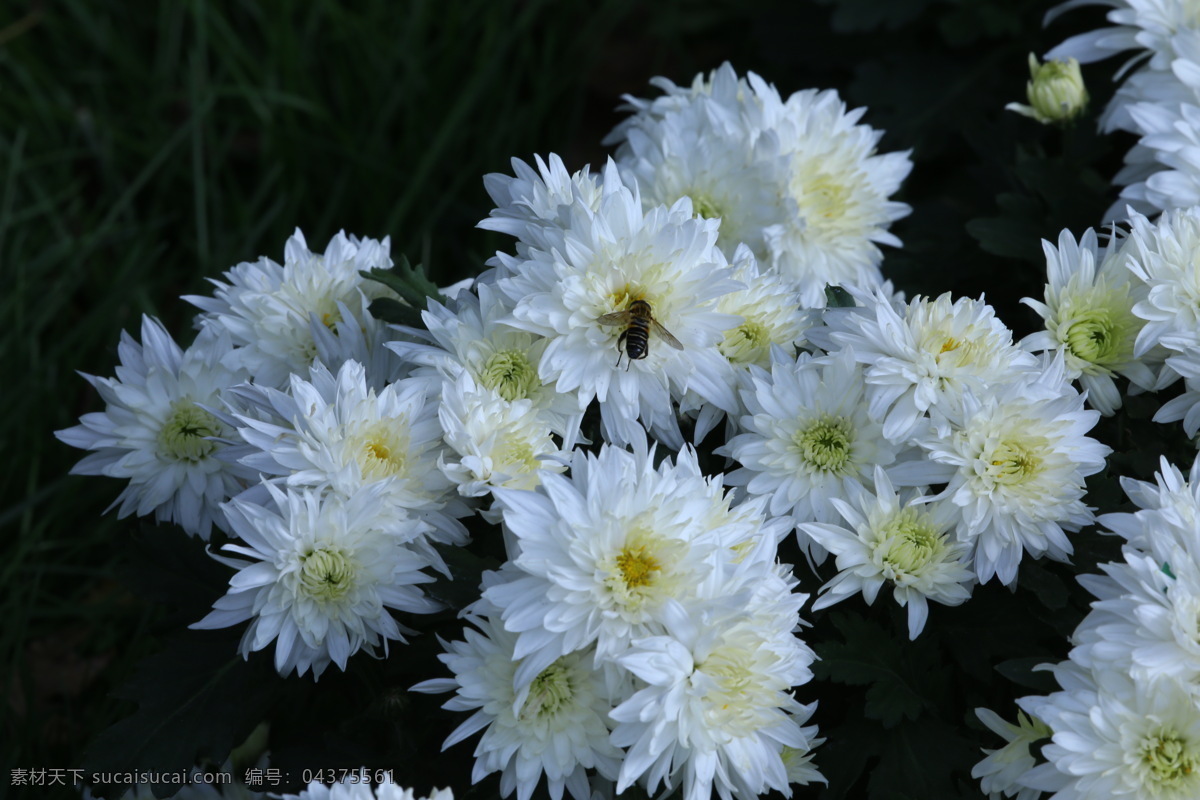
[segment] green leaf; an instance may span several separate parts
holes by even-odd
[[[865,713],[868,718],[879,720],[887,729],[893,727],[906,718],[916,718],[929,703],[920,688],[920,680],[914,673],[905,646],[896,641],[892,633],[870,620],[845,614],[834,614],[832,618],[833,624],[845,638],[845,643],[827,642],[814,647],[821,659],[814,664],[814,673],[820,678],[843,684],[868,686],[865,697]]]
[[[144,660],[118,695],[137,702],[137,711],[99,734],[85,751],[82,765],[86,773],[186,772],[203,756],[219,764],[255,729],[270,707],[278,680],[267,658],[256,658],[248,662],[236,653],[241,631],[231,629],[213,632],[190,631],[169,641],[164,650]],[[155,797],[164,797],[178,789],[177,785],[153,784]],[[124,782],[118,778],[99,785],[115,789]]]
[[[825,286],[825,292],[828,308],[848,308],[855,307],[856,304],[849,292],[840,286],[830,284]]]
[[[970,767],[979,757],[972,744],[955,727],[936,720],[925,719],[899,726],[885,740],[878,765],[872,772],[868,784],[868,797],[889,800],[904,797],[923,800],[929,798],[978,797],[978,788],[974,786],[966,793],[956,790],[953,779],[955,773],[969,773]]]
[[[1013,683],[1043,693],[1049,693],[1055,691],[1059,688],[1057,683],[1049,671],[1034,671],[1035,666],[1055,660],[1045,656],[1026,657],[1012,658],[1001,662],[995,666],[996,671]]]
[[[438,547],[439,552],[451,573],[451,579],[447,580],[442,576],[436,582],[425,587],[426,593],[431,597],[445,604],[452,609],[459,610],[479,598],[482,572],[499,569],[500,561],[490,557],[483,558],[463,547]]]
[[[437,286],[428,279],[420,265],[412,266],[406,256],[401,256],[399,260],[391,269],[375,268],[359,273],[364,277],[387,286],[399,296],[399,300],[392,298],[379,298],[371,302],[370,311],[373,316],[388,322],[420,328],[424,326],[420,312],[426,308],[429,297],[442,302],[443,299]]]

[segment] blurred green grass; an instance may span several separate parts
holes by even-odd
[[[110,694],[142,656],[155,649],[161,611],[141,602],[121,569],[137,524],[101,514],[122,487],[117,481],[66,475],[80,455],[51,436],[101,405],[76,371],[112,375],[119,330],[137,330],[141,313],[157,314],[185,345],[193,311],[178,295],[207,291],[204,278],[264,254],[279,260],[285,238],[299,225],[315,250],[339,229],[371,237],[392,236],[393,251],[423,262],[440,285],[473,273],[503,241],[472,227],[489,209],[480,176],[509,169],[509,157],[558,151],[572,170],[605,157],[598,141],[621,116],[613,110],[624,91],[647,95],[647,78],[662,74],[682,83],[730,58],[739,70],[756,69],[785,93],[812,86],[838,88],[852,105],[871,104],[866,123],[890,128],[881,149],[915,148],[916,169],[902,196],[915,212],[895,228],[907,247],[890,258],[902,275],[931,290],[975,288],[1009,263],[978,253],[962,223],[992,210],[1015,139],[1029,134],[1023,120],[997,122],[1004,102],[1022,99],[1026,52],[1038,48],[1041,0],[849,0],[736,2],[603,0],[589,4],[551,0],[430,2],[421,0],[211,2],[111,3],[94,0],[9,3],[0,13],[0,307],[0,363],[7,383],[0,438],[8,462],[0,471],[0,648],[0,761],[15,767],[76,767],[86,741],[126,711]],[[1077,218],[1091,220],[1108,199],[1071,204]],[[1051,235],[1068,222],[1048,214],[1040,223]],[[1003,287],[1015,297],[1032,292],[1016,281]],[[867,7],[891,10],[869,20]]]

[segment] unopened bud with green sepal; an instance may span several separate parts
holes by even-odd
[[[1027,84],[1027,97],[1030,105],[1010,103],[1005,108],[1035,119],[1044,124],[1062,124],[1072,121],[1086,109],[1089,99],[1078,61],[1073,58],[1064,61],[1052,60],[1040,65],[1035,55],[1031,53],[1029,59],[1031,79]]]

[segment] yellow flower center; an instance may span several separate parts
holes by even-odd
[[[662,568],[658,561],[645,545],[628,545],[616,556],[616,562],[626,586],[630,588],[640,588],[648,586],[653,583],[656,573],[660,572]]]
[[[355,438],[354,453],[364,477],[371,480],[378,480],[404,472],[408,462],[408,452],[409,442],[406,433],[406,426],[403,419],[397,418],[377,421],[359,432]]]

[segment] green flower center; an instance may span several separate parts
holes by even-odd
[[[572,679],[573,671],[570,664],[565,663],[568,656],[560,658],[544,670],[532,681],[527,699],[521,709],[520,716],[523,719],[552,716],[556,714],[563,708],[571,704],[575,691]]]
[[[835,416],[826,414],[795,434],[794,443],[804,462],[819,471],[842,475],[849,474],[853,468],[852,458],[853,452],[854,428],[850,420],[842,416]]]
[[[219,421],[211,414],[185,398],[175,402],[165,423],[159,432],[158,438],[159,452],[168,458],[179,461],[198,462],[210,456],[218,447],[218,443],[206,438],[219,435],[221,428]]]
[[[355,565],[343,550],[331,548],[319,548],[301,557],[300,586],[308,596],[320,603],[328,603],[337,601],[345,597],[354,587]]]
[[[721,218],[725,215],[719,204],[717,204],[709,195],[696,193],[691,195],[695,215],[702,218],[711,219],[716,219]]]
[[[1094,309],[1077,318],[1068,328],[1064,338],[1067,348],[1077,357],[1085,361],[1101,364],[1111,360],[1120,354],[1122,338],[1117,327],[1106,309]]]
[[[993,451],[985,471],[998,485],[1018,485],[1026,482],[1035,476],[1040,470],[1043,460],[1036,447],[1033,443],[1002,441]]]
[[[533,448],[528,441],[515,437],[511,437],[499,448],[497,460],[500,464],[519,467],[525,471],[530,472],[536,471],[541,465],[534,453]]]
[[[942,538],[915,508],[904,508],[880,531],[883,535],[880,554],[882,561],[898,576],[915,574],[931,562],[942,547]]]
[[[515,400],[528,398],[533,391],[540,383],[537,372],[524,352],[517,350],[504,350],[493,353],[484,364],[480,379],[486,387],[495,391],[505,400],[511,402]]]
[[[735,363],[762,363],[768,355],[771,342],[770,332],[766,326],[752,320],[748,320],[741,325],[726,332],[723,340],[718,347],[726,358]]]
[[[1180,787],[1193,773],[1199,764],[1195,755],[1189,751],[1187,740],[1174,731],[1161,731],[1156,734],[1146,737],[1142,743],[1139,754],[1142,762],[1148,769],[1149,777],[1156,789],[1172,789]]]

